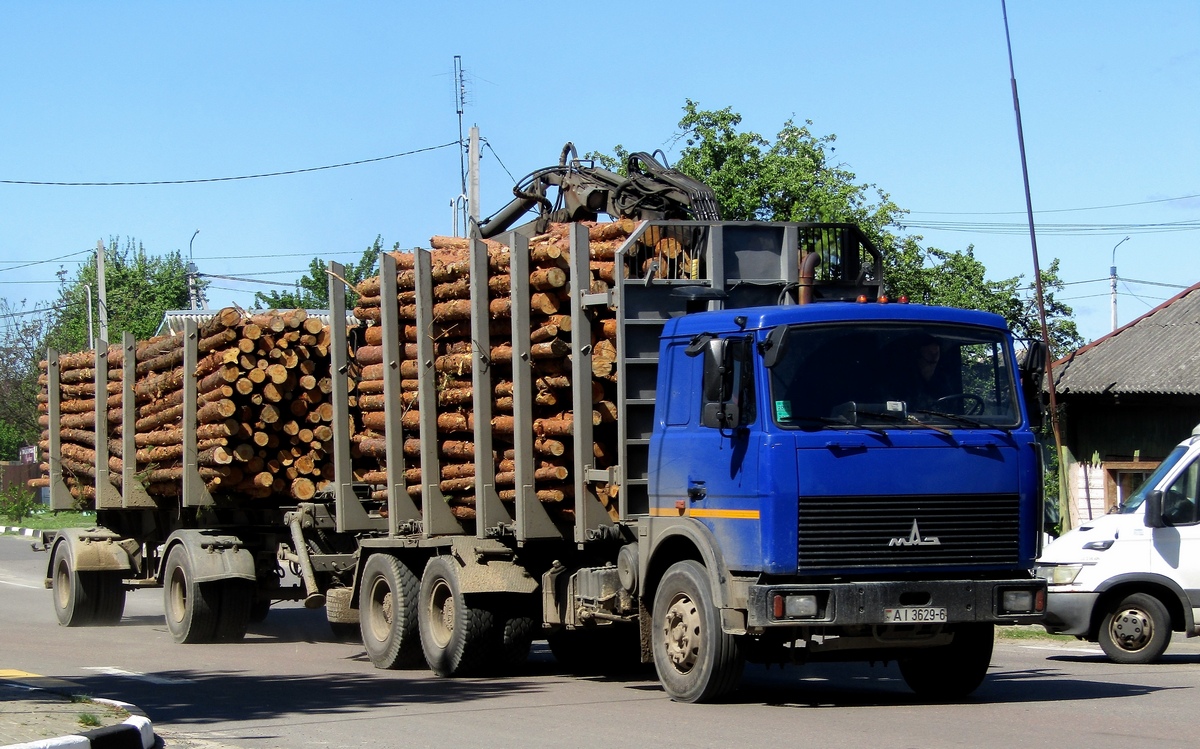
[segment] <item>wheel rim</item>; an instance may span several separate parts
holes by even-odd
[[[68,608],[70,604],[70,575],[69,566],[65,560],[60,560],[56,567],[55,582],[55,591],[56,601],[59,608],[64,610]]]
[[[1153,621],[1147,613],[1139,609],[1133,608],[1128,608],[1117,612],[1113,617],[1109,626],[1110,637],[1122,650],[1134,652],[1144,649],[1154,637],[1154,628]]]
[[[383,578],[377,578],[372,586],[371,591],[371,603],[369,621],[369,628],[372,635],[376,640],[382,641],[386,640],[390,632],[393,619],[394,602],[392,589]]]
[[[167,614],[174,623],[182,623],[185,617],[187,605],[187,581],[183,569],[179,567],[175,567],[172,572],[169,584],[169,602]]]
[[[439,579],[433,586],[429,598],[429,631],[437,645],[444,648],[450,641],[454,628],[456,610],[454,601],[453,592],[447,582],[443,579]]]
[[[702,629],[699,611],[697,606],[690,596],[680,593],[673,598],[666,612],[662,625],[662,642],[669,662],[676,671],[684,674],[690,672],[699,658]]]

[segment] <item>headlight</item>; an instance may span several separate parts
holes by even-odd
[[[1106,540],[1092,541],[1084,544],[1082,548],[1087,550],[1102,551],[1109,549],[1114,543],[1116,539],[1104,539]]]
[[[1041,578],[1045,579],[1051,585],[1067,585],[1072,584],[1080,572],[1083,565],[1075,564],[1070,565],[1039,565],[1036,569],[1036,575]]]

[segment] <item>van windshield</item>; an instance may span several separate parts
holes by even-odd
[[[1120,514],[1129,514],[1138,510],[1145,500],[1147,494],[1157,486],[1165,475],[1170,472],[1173,468],[1184,456],[1187,452],[1187,446],[1180,445],[1176,447],[1133,493],[1126,498],[1118,509]]]
[[[1011,428],[1019,425],[1020,417],[1009,339],[1004,330],[982,327],[900,321],[849,324],[799,325],[789,327],[783,337],[780,359],[770,368],[771,412],[780,427],[802,429],[859,426],[870,428]]]

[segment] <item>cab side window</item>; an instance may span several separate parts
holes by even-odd
[[[1200,484],[1200,459],[1192,463],[1176,480],[1166,491],[1163,498],[1163,514],[1164,520],[1171,525],[1184,525],[1195,524],[1198,519],[1197,512],[1198,484]]]

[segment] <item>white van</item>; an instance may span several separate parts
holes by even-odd
[[[1051,543],[1037,562],[1037,574],[1048,581],[1047,615],[1044,625],[1050,633],[1069,634],[1098,643],[1111,660],[1122,663],[1146,663],[1156,660],[1166,649],[1173,631],[1182,631],[1190,637],[1200,634],[1200,517],[1197,510],[1200,481],[1200,425],[1191,436],[1176,447],[1139,489],[1129,496],[1115,512],[1090,521]]]

